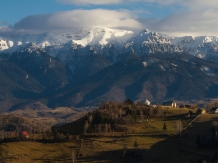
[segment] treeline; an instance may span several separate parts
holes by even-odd
[[[17,116],[1,116],[0,119],[0,141],[15,141],[24,140],[26,136],[26,135],[21,134],[25,131],[29,135],[35,134],[39,134],[43,133],[43,126],[33,123],[33,121],[27,121],[25,118]]]
[[[139,122],[147,121],[149,118],[154,117],[161,117],[165,115],[166,114],[160,106],[152,107],[154,106],[145,106],[140,104],[128,103],[123,103],[106,101],[101,104],[98,109],[92,112],[88,113],[85,118],[84,133],[88,133],[113,132],[113,131],[118,132],[128,132],[128,128],[127,125],[134,123],[138,121]]]
[[[214,121],[212,124],[212,126],[211,126],[209,131],[206,133],[202,134],[198,134],[196,138],[196,144],[197,144],[199,148],[217,148],[218,146],[218,122]]]

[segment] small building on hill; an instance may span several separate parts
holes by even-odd
[[[215,114],[217,114],[218,112],[218,107],[214,107],[210,109],[210,113]]]
[[[122,103],[125,105],[133,105],[135,103],[129,99],[127,99]]]
[[[29,139],[29,134],[25,131],[22,132],[22,137],[28,139]]]
[[[201,108],[197,109],[196,114],[200,115],[206,113],[206,110],[204,109],[199,109]]]
[[[175,101],[166,101],[162,103],[162,106],[175,107],[177,107],[177,105]]]
[[[146,99],[145,104],[145,105],[150,106],[151,102],[150,101]]]

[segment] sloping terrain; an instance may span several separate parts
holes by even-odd
[[[193,99],[201,99],[207,97],[216,97],[218,94],[213,90],[217,88],[218,82],[217,74],[218,70],[218,66],[215,63],[207,61],[185,54],[175,54],[172,58],[172,55],[168,55],[156,54],[158,55],[153,55],[142,57],[131,58],[125,62],[120,62],[112,65],[104,69],[84,80],[76,87],[73,86],[64,91],[65,93],[58,97],[58,95],[51,98],[50,105],[54,105],[58,103],[62,105],[96,105],[105,100],[120,101],[124,101],[127,97],[135,101],[148,99],[152,101],[160,102],[166,99],[184,100]]]
[[[25,47],[21,47],[15,52],[1,57],[1,71],[2,77],[0,81],[1,102],[5,101],[13,103],[13,105],[8,105],[4,104],[4,110],[8,110],[15,105],[23,102],[42,101],[43,104],[51,108],[62,106],[74,106],[78,107],[87,106],[96,106],[103,101],[109,100],[112,101],[123,101],[128,98],[134,101],[143,100],[147,99],[156,103],[160,103],[166,100],[201,100],[205,98],[216,98],[218,95],[218,67],[216,62],[208,61],[180,51],[176,52],[165,50],[166,46],[172,49],[176,47],[171,47],[169,39],[165,38],[160,42],[160,36],[154,33],[145,32],[141,37],[139,36],[133,40],[132,45],[136,49],[131,49],[130,45],[126,47],[126,50],[122,51],[118,54],[112,53],[115,51],[105,51],[105,54],[100,54],[90,46],[84,47],[78,45],[72,42],[60,49],[56,57],[51,55],[44,49],[39,47],[32,43],[27,44]],[[149,45],[159,52],[147,53],[148,44],[144,44],[140,49],[137,42],[140,42],[149,38]],[[152,40],[158,42],[158,46],[150,42]],[[107,48],[116,48],[107,44]]]
[[[26,74],[28,73],[22,69],[14,64],[3,60],[0,60],[0,72],[1,76],[0,85],[2,94],[0,95],[1,97],[1,99],[7,99],[7,95],[3,95],[6,94],[8,94],[10,90],[11,92],[9,93],[12,93],[14,91],[22,90],[26,90],[34,92],[40,92],[44,90],[46,88],[42,85],[30,75]],[[9,96],[11,96],[10,94]]]
[[[16,53],[7,61],[1,61],[2,65],[14,65],[7,71],[13,74],[10,81],[3,73],[1,80],[2,84],[3,100],[10,99],[18,99],[41,100],[46,105],[50,107],[65,106],[87,106],[92,105],[96,106],[103,101],[107,100],[116,101],[124,101],[127,97],[135,101],[148,99],[154,102],[161,102],[164,100],[200,100],[206,98],[214,98],[218,96],[217,92],[218,86],[218,65],[214,62],[208,61],[183,53],[168,54],[158,53],[139,57],[135,55],[131,55],[126,59],[116,63],[112,64],[105,58],[96,54],[91,55],[82,59],[86,64],[76,68],[74,73],[69,73],[65,65],[41,52],[33,54],[21,53]],[[23,76],[18,76],[19,73],[14,73],[18,70],[23,71]],[[15,87],[14,81],[18,80],[16,83],[17,87]],[[13,85],[14,89],[11,88]]]
[[[199,148],[196,142],[197,135],[200,134],[203,142],[203,135],[210,133],[213,125],[217,125],[217,115],[213,114],[206,114],[198,116],[187,129],[180,134],[170,134],[172,133],[176,133],[175,127],[176,120],[179,118],[192,120],[193,118],[184,116],[178,109],[171,110],[171,108],[167,111],[172,112],[165,117],[159,118],[151,118],[149,125],[147,122],[139,123],[134,123],[134,129],[144,133],[151,132],[155,133],[157,129],[162,134],[149,136],[138,134],[132,135],[128,135],[128,133],[122,132],[118,133],[112,132],[106,134],[104,133],[100,133],[104,136],[93,134],[79,138],[79,136],[74,135],[70,135],[67,142],[66,139],[67,135],[62,135],[62,141],[54,143],[53,141],[45,143],[31,141],[5,142],[0,144],[0,160],[6,162],[32,162],[36,161],[41,163],[46,162],[59,162],[68,163],[72,162],[72,155],[76,157],[78,152],[81,154],[76,161],[83,163],[88,162],[94,163],[97,161],[102,163],[107,162],[111,163],[116,162],[124,162],[166,163],[203,162],[203,161],[212,162],[217,158],[216,148]],[[64,130],[69,130],[73,134],[84,133],[81,131],[82,125],[81,120],[59,127]],[[165,122],[167,126],[166,135],[165,135],[162,127]],[[46,138],[54,139],[53,135],[48,134]],[[38,134],[42,140],[43,135]],[[134,146],[136,141],[139,146]],[[37,135],[32,134],[31,138]]]
[[[50,56],[44,51],[32,44],[28,44],[27,47],[15,53],[10,57],[8,61],[13,63],[25,70],[26,72],[30,74],[43,85],[48,88],[54,89],[58,87],[64,87],[67,83],[68,85],[68,74],[67,69],[64,64],[60,62],[56,59]]]

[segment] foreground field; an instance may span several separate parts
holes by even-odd
[[[205,158],[209,158],[213,156],[215,151],[214,149],[210,150],[198,149],[194,143],[188,144],[182,142],[187,140],[187,138],[175,137],[156,137],[134,136],[126,137],[119,138],[120,142],[112,142],[112,138],[106,137],[101,137],[83,140],[82,145],[80,149],[80,157],[76,162],[86,163],[87,162],[91,163],[102,162],[113,163],[126,162],[133,163],[137,162],[154,163],[183,163],[192,160],[196,162],[196,160],[202,160]],[[80,143],[79,141],[77,142],[68,142],[45,144],[33,142],[18,142],[2,144],[1,147],[2,154],[1,155],[1,162],[5,162],[20,163],[22,162],[29,163],[35,162],[40,163],[52,162],[53,163],[72,163],[72,153],[76,153],[79,147]],[[125,158],[123,158],[123,147],[125,144],[127,148]],[[133,145],[136,140],[138,142],[138,146],[136,149]],[[190,136],[189,142],[192,138]],[[196,139],[191,140],[193,141]]]
[[[80,150],[81,156],[77,162],[94,162],[92,163],[101,162],[124,162],[132,160],[131,162],[142,161],[151,162],[155,162],[159,161],[164,162],[170,162],[172,158],[174,158],[172,162],[179,158],[177,157],[175,159],[174,157],[170,158],[171,153],[172,155],[177,156],[179,152],[178,145],[175,145],[174,139],[166,141],[167,137],[140,137],[133,136],[129,137],[119,138],[121,140],[118,142],[112,142],[112,138],[106,137],[102,137],[89,139],[83,141],[82,146]],[[14,143],[7,143],[1,145],[1,152],[2,150],[1,161],[4,162],[36,162],[40,163],[49,162],[59,162],[68,163],[72,162],[72,152],[76,153],[76,152],[79,147],[80,142],[72,142],[45,144],[33,142],[16,142]],[[135,153],[136,157],[130,156],[123,159],[123,145],[127,145],[127,154],[129,150],[130,151]],[[139,145],[137,149],[134,146],[134,142],[137,141]],[[182,154],[180,158],[183,158]]]
[[[213,159],[216,149],[210,149],[198,148],[196,144],[196,138],[198,134],[203,134],[208,131],[213,123],[218,120],[218,115],[214,114],[203,114],[196,118],[192,123],[188,125],[187,129],[177,136],[175,126],[175,120],[181,119],[183,123],[184,127],[195,118],[186,118],[184,115],[189,110],[183,110],[181,115],[181,110],[171,110],[165,117],[149,119],[149,122],[138,122],[129,126],[131,133],[116,133],[91,135],[86,135],[82,140],[77,137],[73,140],[56,143],[43,143],[27,141],[28,142],[9,142],[0,144],[0,162],[5,163],[22,163],[20,162],[30,163],[34,162],[39,163],[72,163],[72,154],[74,158],[79,157],[75,162],[86,163],[88,162],[93,163],[117,163],[121,162],[134,163],[140,162],[147,163],[175,163],[194,162]],[[70,129],[76,132],[77,128],[81,128],[78,123],[76,127],[72,124],[64,125],[62,129],[66,130]],[[163,134],[163,123],[166,123],[167,129],[166,134]],[[134,145],[137,141],[138,146]],[[153,136],[149,136],[150,133]],[[125,152],[125,157],[123,157]]]

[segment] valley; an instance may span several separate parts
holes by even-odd
[[[9,162],[64,162],[79,162],[83,163],[88,162],[140,162],[152,163],[155,162],[166,162],[170,163],[176,162],[181,163],[188,162],[197,162],[210,161],[215,158],[216,148],[209,145],[203,144],[204,140],[203,135],[212,133],[213,126],[216,127],[218,115],[216,114],[207,113],[192,117],[185,116],[191,112],[194,116],[196,109],[164,107],[157,106],[156,108],[140,105],[123,104],[120,111],[119,103],[104,103],[97,109],[85,114],[78,120],[50,128],[44,128],[46,123],[52,122],[52,118],[47,117],[47,122],[38,119],[44,129],[39,132],[31,132],[27,130],[29,134],[29,138],[21,138],[17,140],[16,136],[6,135],[6,131],[3,139],[1,139],[0,149],[1,161],[6,163]],[[109,121],[111,114],[118,115],[118,117],[110,122]],[[200,139],[201,145],[196,144],[197,135],[200,135]],[[98,111],[104,117],[101,122]],[[106,123],[104,121],[111,125],[111,130],[110,127],[105,128]],[[133,119],[126,119],[129,113]],[[28,118],[25,122],[26,126],[29,125],[27,121],[32,120]],[[130,108],[133,112],[129,112],[126,108]],[[8,115],[0,115],[2,119]],[[121,118],[119,115],[128,114]],[[109,110],[113,110],[112,114]],[[1,137],[4,135],[1,132]],[[109,106],[116,106],[114,108]],[[125,109],[127,112],[123,113]],[[86,122],[88,125],[86,129]],[[99,126],[102,125],[100,130]],[[118,129],[116,126],[120,126]],[[180,127],[180,122],[182,126]]]

